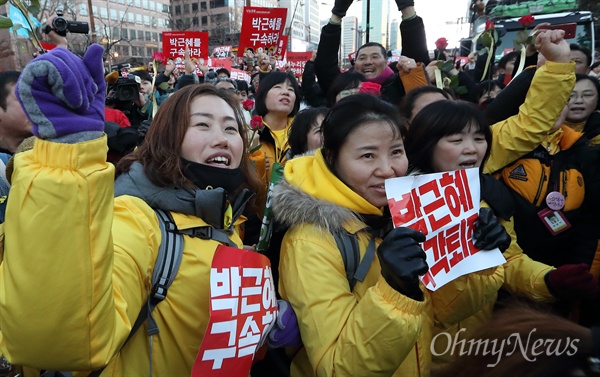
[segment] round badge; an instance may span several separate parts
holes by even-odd
[[[560,192],[554,191],[548,194],[546,198],[546,203],[550,209],[555,210],[560,210],[564,207],[565,203],[565,198]]]

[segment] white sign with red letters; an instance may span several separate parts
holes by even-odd
[[[277,303],[269,259],[262,254],[221,245],[217,249],[213,258],[210,276],[210,318],[192,373],[192,377],[209,376],[238,377],[247,377],[256,351],[263,343],[277,316]]]
[[[497,266],[506,262],[502,254],[498,249],[482,252],[474,246],[472,237],[480,206],[480,194],[479,171],[476,167],[471,169],[389,179],[385,184],[390,210],[395,227],[404,226],[417,230],[426,235],[426,241],[421,245],[427,256],[429,271],[421,280],[429,290],[434,291],[451,281],[466,274]]]

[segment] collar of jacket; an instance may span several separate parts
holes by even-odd
[[[385,70],[379,75],[376,77],[372,79],[368,79],[367,81],[372,82],[379,84],[383,86],[389,78],[393,76],[395,74],[393,70],[388,66],[386,66]]]
[[[195,216],[202,219],[211,226],[217,229],[224,229],[224,220],[229,204],[225,190],[221,188],[217,188],[210,190],[190,190],[174,187],[160,187],[153,184],[144,174],[142,165],[138,162],[134,162],[128,172],[119,176],[115,182],[115,197],[126,195],[137,197],[143,200],[151,207]],[[237,195],[232,207],[233,216],[231,224],[235,222],[242,213],[245,206],[253,195],[249,190],[244,189]]]
[[[331,172],[326,165],[319,148],[313,156],[307,156],[299,157],[287,162],[284,169],[284,179],[274,187],[272,198],[272,207],[275,220],[287,226],[291,226],[298,223],[311,223],[330,232],[341,230],[344,226],[351,234],[365,227],[362,216],[369,215],[381,216],[383,213],[381,209],[375,207],[348,187]]]

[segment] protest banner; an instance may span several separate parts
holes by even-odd
[[[200,59],[201,58],[208,58],[208,32],[188,31],[164,31],[162,37],[162,51],[166,58],[171,58],[175,59],[179,57],[183,60],[186,44],[189,48],[190,58]]]
[[[250,51],[254,54],[262,52],[272,55],[277,51],[278,44],[283,32],[287,15],[287,8],[244,7],[238,52],[238,56],[244,56],[244,53]]]
[[[232,63],[231,60],[227,59],[223,59],[209,58],[208,61],[207,66],[208,66],[210,70],[211,68],[215,70],[222,68],[224,68],[231,72],[232,67]]]
[[[302,76],[306,62],[312,57],[312,52],[308,51],[309,52],[293,52],[289,51],[291,52],[287,52],[286,59],[288,63],[290,68],[293,72],[295,76],[300,77]]]
[[[247,72],[239,69],[232,68],[231,71],[231,78],[235,80],[244,80],[249,83],[250,83],[251,77]]]
[[[281,60],[285,57],[286,54],[288,41],[289,37],[285,35],[282,35],[279,40],[277,48],[274,54],[273,55],[276,59]]]
[[[498,249],[482,252],[474,246],[472,237],[475,223],[478,217],[480,197],[479,168],[397,178],[386,180],[385,186],[394,227],[405,226],[417,230],[426,235],[426,241],[421,245],[427,256],[429,271],[421,280],[429,290],[434,291],[451,281],[465,274],[497,266],[506,262],[502,254]]]
[[[232,46],[218,46],[213,49],[212,57],[215,58],[226,58],[232,50]]]
[[[210,276],[210,319],[200,349],[192,370],[192,377],[208,376],[221,377],[248,377],[256,350],[263,344],[277,316],[277,302],[269,259],[262,254],[220,245],[215,252],[212,262]]]

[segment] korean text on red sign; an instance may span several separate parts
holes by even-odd
[[[250,7],[244,7],[244,11],[238,52],[238,56],[244,56],[244,52],[251,50],[255,53],[264,52],[273,55],[277,52],[278,43],[282,36],[287,15],[287,8],[272,8]]]
[[[302,76],[306,62],[312,57],[312,52],[287,52],[286,58],[291,70],[293,71],[294,75],[299,77]]]
[[[474,246],[472,237],[480,206],[480,193],[479,172],[477,168],[470,169],[390,179],[386,181],[386,191],[391,214],[395,227],[404,226],[420,231],[426,235],[426,241],[421,245],[427,256],[429,271],[421,280],[429,290],[434,291],[451,281],[463,275],[505,263],[505,259],[499,250],[481,252]]]
[[[212,262],[210,280],[210,318],[203,341],[192,371],[192,377],[208,376],[247,377],[256,351],[263,343],[277,316],[277,304],[271,269],[269,260],[261,254],[219,245],[216,251]]]
[[[186,46],[189,48],[190,58],[208,58],[208,32],[186,31],[174,31],[172,32],[163,32],[162,40],[163,46],[163,54],[169,58],[184,58]]]

